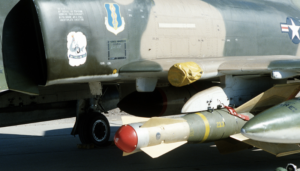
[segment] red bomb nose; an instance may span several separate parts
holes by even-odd
[[[127,153],[131,153],[132,152],[136,149],[138,141],[137,133],[136,132],[133,127],[132,127],[128,125],[123,125],[116,133],[114,137],[114,141],[116,146],[123,151]]]

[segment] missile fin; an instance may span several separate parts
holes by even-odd
[[[253,140],[246,137],[241,134],[236,134],[231,136],[229,136],[237,140],[241,141],[245,143],[261,149],[274,155],[277,157],[279,157],[300,153],[300,146],[297,144],[288,144],[270,143],[258,141]]]
[[[264,92],[237,108],[236,111],[238,113],[243,113],[247,112],[254,113],[258,113],[267,109],[273,106],[295,97],[298,93],[300,89],[300,83],[295,83],[291,84],[284,84],[276,85],[270,89]]]
[[[230,137],[239,141],[243,141],[248,140],[250,139],[244,136],[240,133],[239,134],[235,134],[230,136]]]
[[[186,122],[186,120],[179,118],[178,119],[166,118],[154,117],[152,118],[145,123],[143,124],[141,128],[157,127],[159,126],[171,124]]]
[[[136,151],[129,153],[123,152],[123,157],[131,155],[136,153],[138,151]]]
[[[149,120],[150,118],[139,117],[129,116],[122,116],[122,121],[123,125],[128,124],[141,122],[145,122]]]
[[[169,143],[165,144],[165,143],[160,144],[155,146],[153,146],[142,148],[140,149],[143,151],[150,156],[150,157],[155,158],[159,157],[173,150],[178,147],[183,145],[187,143],[187,141],[179,141],[181,142]]]

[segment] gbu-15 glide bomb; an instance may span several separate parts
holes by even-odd
[[[296,98],[291,100],[284,102],[269,109],[261,113],[252,119],[242,128],[241,133],[245,136],[251,139],[264,142],[275,143],[300,143],[300,98]]]
[[[194,143],[209,142],[227,138],[233,134],[240,133],[240,130],[247,121],[246,121],[231,114],[225,109],[214,110],[213,113],[207,111],[199,113],[189,114],[179,118],[159,118],[155,117],[143,123],[135,123],[122,126],[115,135],[114,139],[116,146],[122,150],[125,154],[137,152],[141,150],[145,152],[149,155],[154,158],[158,157],[188,142]],[[245,113],[241,116],[248,119],[253,117],[253,115],[249,113]]]

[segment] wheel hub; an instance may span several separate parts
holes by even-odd
[[[107,128],[107,124],[104,121],[100,120],[96,120],[93,125],[93,129],[92,131],[93,137],[97,142],[101,142],[102,141],[106,138],[108,130]]]

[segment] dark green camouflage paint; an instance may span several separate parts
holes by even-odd
[[[230,42],[226,41],[224,52],[224,56],[247,56],[280,55],[296,55],[298,45],[293,43],[289,38],[287,34],[281,33],[281,23],[285,23],[287,17],[300,17],[299,9],[291,1],[287,0],[283,1],[279,0],[268,1],[264,0],[232,0],[228,1],[218,0],[203,0],[206,2],[217,8],[221,13],[224,19],[226,28],[226,40],[230,39]],[[234,40],[238,38],[238,42]]]
[[[140,46],[140,40],[147,23],[148,14],[153,4],[151,0],[136,1],[136,2],[129,5],[119,5],[121,14],[125,21],[125,27],[124,31],[120,32],[117,36],[106,29],[105,23],[106,11],[104,7],[104,3],[115,3],[111,0],[103,1],[96,0],[82,1],[73,1],[69,0],[65,1],[54,1],[36,0],[35,3],[36,7],[41,23],[42,32],[45,33],[43,36],[47,57],[48,73],[48,80],[52,80],[72,77],[98,75],[107,75],[112,74],[114,69],[118,69],[127,63],[139,60],[140,56],[139,52]],[[87,50],[88,56],[85,64],[77,67],[73,67],[69,65],[67,55],[67,35],[71,32],[81,32],[87,37]],[[108,60],[108,41],[117,41],[119,40],[125,40],[127,45],[127,59],[117,60]],[[59,16],[56,8],[65,8],[82,10],[84,14],[84,21],[78,22],[62,22],[58,20]],[[143,9],[145,19],[140,19],[140,14],[140,9]],[[133,17],[129,18],[128,9],[132,9],[131,13]],[[100,65],[101,62],[107,63],[111,61],[111,65]]]
[[[35,2],[44,34],[45,49],[47,54],[48,72],[48,80],[94,75],[106,75],[111,74],[113,69],[118,69],[127,64],[141,59],[140,49],[141,37],[146,28],[148,15],[152,7],[155,6],[154,1],[150,0],[138,1],[128,5],[120,5],[121,14],[126,23],[125,30],[117,35],[113,34],[107,30],[104,24],[104,19],[107,15],[103,5],[106,3],[114,3],[114,1],[102,1],[98,0],[86,1],[53,1],[37,0]],[[281,33],[280,23],[284,23],[289,16],[295,17],[299,16],[299,11],[292,3],[277,1],[243,0],[232,0],[228,1],[216,0],[207,0],[206,2],[217,8],[223,16],[226,28],[226,41],[223,56],[242,56],[275,55],[295,55],[299,46],[291,42],[287,34]],[[88,56],[86,64],[78,67],[68,66],[66,40],[67,34],[72,31],[78,31],[83,32],[86,36],[88,41],[87,46]],[[108,53],[107,41],[126,40],[128,56],[126,60],[118,60],[110,61],[107,59]],[[78,23],[74,23],[58,22],[57,8],[62,8],[64,7],[75,9],[83,9],[85,21]],[[112,62],[111,66],[100,66],[99,61],[106,62]],[[141,18],[140,9],[142,9],[144,18]],[[132,17],[129,17],[128,9],[131,10]],[[40,4],[47,3],[47,9]]]
[[[147,26],[150,12],[155,5],[154,0],[134,0],[134,2],[127,5],[118,4],[120,8],[121,15],[125,21],[125,30],[116,35],[108,31],[104,23],[107,15],[104,5],[106,3],[116,3],[112,0],[44,0],[26,0],[29,4],[33,2],[38,16],[41,29],[45,52],[47,77],[46,82],[64,79],[69,79],[92,76],[110,76],[115,68],[118,72],[125,65],[141,60],[145,60],[141,54],[141,38],[144,33]],[[292,42],[287,34],[281,32],[280,23],[285,23],[287,17],[299,17],[299,10],[293,2],[288,0],[283,1],[277,0],[268,1],[264,0],[205,0],[205,2],[213,6],[221,13],[225,23],[226,31],[225,47],[223,51],[223,56],[235,56],[296,55],[299,46]],[[71,32],[81,32],[87,37],[87,50],[88,56],[85,64],[75,67],[70,66],[68,63],[67,35]],[[108,60],[108,45],[109,41],[120,41],[118,40],[126,41],[126,59],[116,60]],[[59,19],[58,8],[82,10],[84,21],[78,22],[61,22]],[[2,34],[3,23],[9,10],[19,1],[14,1],[0,0],[0,31]],[[1,85],[1,91],[5,88],[6,83],[2,73],[0,73]],[[106,64],[111,61],[111,65],[101,65],[102,62]]]

